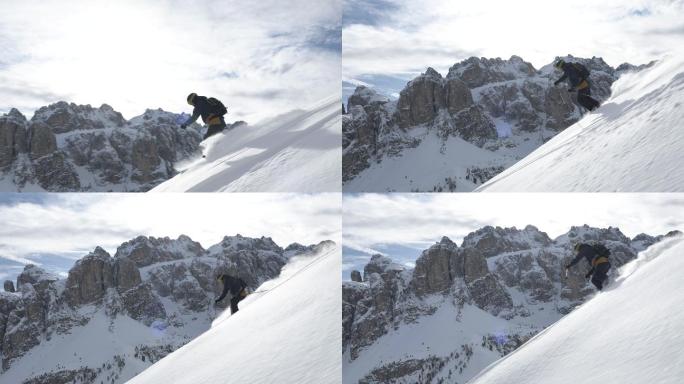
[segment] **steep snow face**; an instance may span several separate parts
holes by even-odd
[[[182,173],[156,187],[154,192],[248,192],[252,191],[267,192],[334,192],[340,190],[341,168],[340,135],[341,117],[339,96],[332,96],[307,110],[297,110],[252,126],[241,125],[204,141],[206,158],[201,158],[185,164],[177,164],[182,169]]]
[[[211,329],[132,379],[129,383],[217,383],[221,382],[252,383],[338,383],[341,376],[339,349],[341,338],[339,321],[341,317],[340,274],[341,251],[339,246],[332,246],[312,256],[296,256],[285,266],[279,278],[265,283],[240,304],[240,311],[234,315],[225,312],[215,320]]]
[[[681,281],[675,272],[684,269],[684,239],[679,236],[664,241],[639,254],[637,259],[622,267],[618,278],[611,286],[506,357],[494,363],[468,383],[474,384],[513,383],[525,384],[540,383],[556,384],[577,382],[582,383],[681,383],[684,376],[684,358],[681,352],[684,336],[681,329],[684,322],[684,292],[681,288]]]
[[[479,188],[478,191],[527,191],[531,192],[562,191],[622,191],[641,192],[664,191],[684,191],[684,173],[681,169],[684,159],[684,139],[681,129],[684,118],[684,56],[669,56],[651,67],[638,72],[626,73],[614,84],[612,96],[600,108],[589,114],[520,161]]]

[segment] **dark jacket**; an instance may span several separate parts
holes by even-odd
[[[575,258],[566,266],[569,268],[573,266],[579,262],[584,257],[590,265],[594,259],[597,255],[594,249],[591,245],[584,243],[579,245],[577,256],[576,254]]]
[[[223,274],[223,281],[224,287],[221,296],[215,301],[221,301],[226,296],[229,291],[233,297],[237,296],[241,291],[247,287],[246,283],[241,279],[241,278]]]
[[[582,75],[580,71],[575,65],[575,63],[567,63],[567,62],[563,64],[562,69],[564,73],[561,78],[560,78],[553,84],[557,84],[567,79],[571,87],[575,88],[585,79]]]
[[[189,125],[193,123],[201,116],[203,121],[206,123],[210,116],[212,116],[213,106],[208,102],[208,98],[204,96],[196,96],[194,100],[194,107],[192,116],[184,123],[185,126]]]

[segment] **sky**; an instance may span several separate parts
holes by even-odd
[[[587,225],[600,228],[617,227],[630,238],[640,233],[660,235],[676,229],[684,231],[684,194],[574,193],[495,193],[490,194],[346,194],[343,199],[343,275],[347,279],[352,269],[362,270],[372,254],[379,253],[384,254],[405,265],[412,266],[422,251],[446,236],[460,245],[466,235],[487,225],[523,228],[528,225],[534,225],[553,239],[569,231],[572,226]]]
[[[176,238],[182,233],[199,242],[205,249],[221,241],[223,237],[239,234],[249,237],[271,237],[281,248],[295,242],[307,245],[330,239],[339,243],[341,237],[340,194],[261,194],[239,193],[223,194],[213,193],[173,194],[77,194],[0,194],[0,261],[0,280],[15,279],[27,262],[40,265],[50,272],[64,275],[77,259],[81,258],[99,245],[113,255],[119,245],[140,235]]]
[[[160,108],[177,113],[190,111],[185,98],[191,92],[220,98],[228,109],[227,121],[245,120],[251,123],[297,108],[303,108],[339,91],[341,30],[341,2],[337,0],[310,1],[304,0],[287,1],[267,0],[252,2],[229,0],[24,0],[3,2],[0,20],[0,113],[15,107],[30,118],[35,109],[61,100],[96,106],[107,103],[128,118],[142,114],[148,108]]]
[[[616,66],[624,62],[642,64],[661,57],[676,47],[684,47],[684,0],[522,0],[514,1],[492,0],[466,1],[436,0],[344,0],[343,33],[343,80],[364,80],[372,85],[374,74],[410,79],[430,66],[443,74],[455,63],[472,56],[492,58],[499,57],[506,59],[513,55],[518,55],[538,68],[552,62],[555,57],[570,54],[581,57],[601,56],[608,64]]]

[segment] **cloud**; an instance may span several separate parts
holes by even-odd
[[[344,46],[343,74],[351,79],[363,74],[390,74],[422,70],[430,65],[442,73],[451,65],[470,56],[508,58],[513,55],[518,55],[531,62],[538,68],[551,62],[556,56],[569,53],[585,57],[600,56],[615,67],[624,62],[640,64],[659,58],[661,50],[654,52],[652,47],[662,47],[667,50],[683,45],[680,29],[684,6],[682,1],[638,0],[610,0],[598,2],[592,0],[560,1],[523,0],[512,2],[485,0],[474,2],[455,2],[447,0],[426,0],[420,2],[401,0],[392,3],[392,7],[382,8],[348,5],[352,10],[352,17],[344,20],[343,36]],[[673,32],[666,35],[650,31]]]
[[[310,244],[329,239],[339,242],[341,237],[340,200],[338,194],[233,194],[63,194],[22,194],[20,198],[12,194],[0,195],[0,240],[0,258],[22,264],[33,262],[52,268],[56,272],[64,272],[64,268],[71,267],[65,261],[81,258],[98,245],[113,253],[120,244],[139,235],[177,238],[182,233],[201,243],[205,248],[217,243],[225,236],[238,234],[251,237],[267,236],[283,247],[295,242]]]
[[[628,236],[632,237],[640,233],[655,235],[663,234],[675,229],[684,229],[684,196],[676,194],[643,194],[519,193],[496,194],[346,194],[343,201],[344,228],[343,239],[345,263],[348,268],[362,268],[364,256],[366,263],[372,253],[383,253],[405,264],[415,259],[422,250],[446,235],[458,244],[468,234],[486,225],[523,228],[527,225],[534,225],[554,238],[567,232],[571,226],[617,227]],[[351,255],[351,260],[346,260],[347,255]]]
[[[340,42],[341,6],[339,0],[326,0],[312,4],[304,1],[284,2],[269,0],[251,3],[223,0],[116,1],[110,2],[81,0],[59,1],[27,0],[5,4],[0,15],[0,50],[3,54],[0,72],[4,89],[24,90],[29,96],[8,92],[3,94],[0,111],[19,106],[28,117],[38,107],[61,100],[90,105],[110,104],[128,118],[143,113],[145,109],[158,107],[177,112],[186,111],[185,97],[190,91],[214,96],[222,100],[235,115],[253,122],[298,108],[304,108],[335,92],[339,85],[340,50],[331,48]],[[261,98],[241,96],[248,91],[257,92],[276,88],[278,93],[268,92]]]
[[[387,15],[391,14],[399,9],[398,5],[391,1],[383,0],[345,0],[343,10],[343,25],[346,26],[355,24],[370,25],[378,25],[382,22],[387,20]]]

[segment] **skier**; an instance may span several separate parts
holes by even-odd
[[[230,306],[231,304],[231,315],[238,311],[238,303],[242,300],[247,296],[247,290],[246,292],[247,285],[241,278],[228,275],[224,274],[217,275],[217,281],[223,282],[223,290],[221,296],[215,300],[216,305],[217,304],[224,299],[228,292],[230,291],[231,295]]]
[[[598,290],[602,290],[604,284],[607,279],[607,274],[611,267],[609,259],[610,252],[604,245],[599,243],[592,245],[585,243],[577,243],[574,249],[577,254],[571,262],[565,266],[566,276],[568,269],[575,265],[584,257],[589,262],[592,267],[585,276],[588,280],[591,276],[591,282],[595,285]]]
[[[600,106],[599,102],[590,96],[589,71],[585,66],[579,63],[568,63],[561,59],[559,59],[554,65],[554,67],[564,72],[563,76],[554,82],[554,85],[558,85],[561,82],[567,79],[571,87],[568,91],[570,92],[577,91],[577,99],[578,103],[590,111],[592,111]]]
[[[208,129],[202,140],[221,132],[222,132],[226,125],[223,115],[227,114],[227,110],[223,104],[217,99],[212,97],[198,96],[195,92],[188,95],[187,100],[188,104],[194,106],[192,116],[185,122],[181,124],[181,128],[184,129],[195,121],[201,116],[203,121],[208,125]]]

